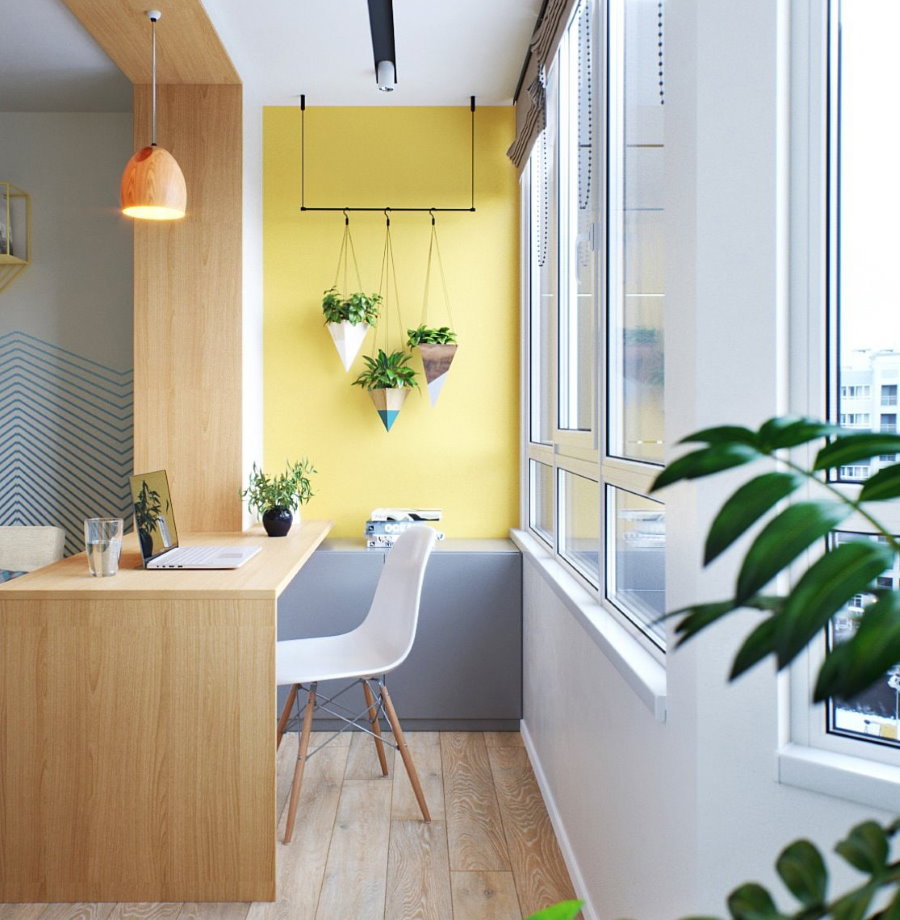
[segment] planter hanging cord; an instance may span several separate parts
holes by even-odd
[[[440,275],[444,301],[450,328],[455,328],[453,320],[446,280],[437,233],[435,216],[432,210],[431,215],[431,231],[427,261],[421,320],[421,325],[427,325],[427,316],[428,296],[430,284],[433,256],[436,257],[438,268]]]
[[[339,279],[343,268],[343,287],[341,291],[345,296],[349,293],[348,278],[349,261],[351,257],[357,280],[357,290],[362,292],[362,284],[350,228],[349,214],[345,208],[344,213],[344,230],[341,242],[333,287],[337,290]]]
[[[391,223],[388,209],[385,209],[386,224],[384,249],[379,286],[379,293],[383,294],[384,300],[384,312],[385,328],[384,349],[387,353],[390,349],[390,301],[389,294],[391,282],[393,282],[394,302],[398,326],[398,350],[402,350],[406,344],[403,335],[403,323],[400,311],[396,269],[393,252],[391,232]],[[380,322],[376,328],[376,346],[379,335]]]

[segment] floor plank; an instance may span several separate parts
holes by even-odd
[[[352,918],[356,920],[383,920],[384,916],[391,796],[391,783],[377,780],[345,780],[342,789],[318,907],[315,920],[334,920],[338,918]],[[310,916],[300,912],[297,916]]]
[[[557,901],[573,899],[575,895],[525,748],[493,747],[488,750],[494,784],[500,805],[500,812],[516,887],[523,912],[526,916]]]
[[[453,920],[521,920],[523,915],[519,906],[512,871],[451,871],[451,883],[453,910]]]
[[[418,774],[428,808],[433,821],[445,821],[445,810],[440,735],[436,732],[406,732],[404,735]],[[393,799],[391,815],[392,820],[422,820],[422,814],[401,758],[396,757],[393,773]]]
[[[506,850],[497,798],[495,793],[488,754],[483,737],[478,733],[449,732],[441,734],[441,743],[450,861],[452,870],[507,870],[511,868]]]
[[[406,920],[447,920],[453,916],[449,883],[450,876],[446,826],[443,821],[433,821],[426,824],[420,817],[415,820],[391,821],[390,841],[384,917]]]
[[[500,747],[506,747],[523,748],[524,742],[521,733],[517,731],[495,732],[489,731],[483,733],[486,746],[489,748]]]
[[[239,902],[207,903],[194,903],[185,903],[181,912],[178,916],[178,920],[246,920],[251,904]]]
[[[0,905],[0,920],[39,920],[42,914],[48,906],[47,904],[23,904],[5,903]]]
[[[115,905],[107,902],[103,903],[54,904],[42,905],[45,909],[40,915],[40,920],[107,920]]]
[[[138,902],[133,903],[117,903],[109,915],[110,920],[175,920],[183,907],[183,903],[168,902],[162,903]]]
[[[384,778],[378,759],[374,739],[365,732],[354,731],[350,737],[349,752],[345,780],[371,780]],[[384,748],[388,770],[387,783],[393,770],[395,750],[389,745],[385,743]],[[386,732],[385,736],[388,740],[393,741],[392,733]]]

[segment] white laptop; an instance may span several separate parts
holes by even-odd
[[[261,550],[259,546],[201,546],[179,547],[176,527],[166,471],[161,470],[132,476],[130,481],[134,504],[135,530],[138,534],[144,567],[148,569],[236,569]]]

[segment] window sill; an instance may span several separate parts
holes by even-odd
[[[577,582],[536,538],[521,530],[511,530],[510,537],[525,556],[541,570],[553,591],[585,628],[587,633],[620,675],[659,721],[664,723],[666,715],[666,668],[624,626]]]
[[[791,743],[784,746],[778,753],[778,778],[781,783],[848,800],[895,814],[900,813],[900,768],[847,755]]]

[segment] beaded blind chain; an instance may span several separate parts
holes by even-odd
[[[578,17],[578,59],[579,129],[578,133],[579,161],[578,178],[579,210],[589,210],[592,186],[593,125],[592,36],[592,12],[590,3],[583,2]]]
[[[657,26],[658,30],[658,80],[660,105],[664,105],[665,99],[664,72],[664,0],[658,0]]]

